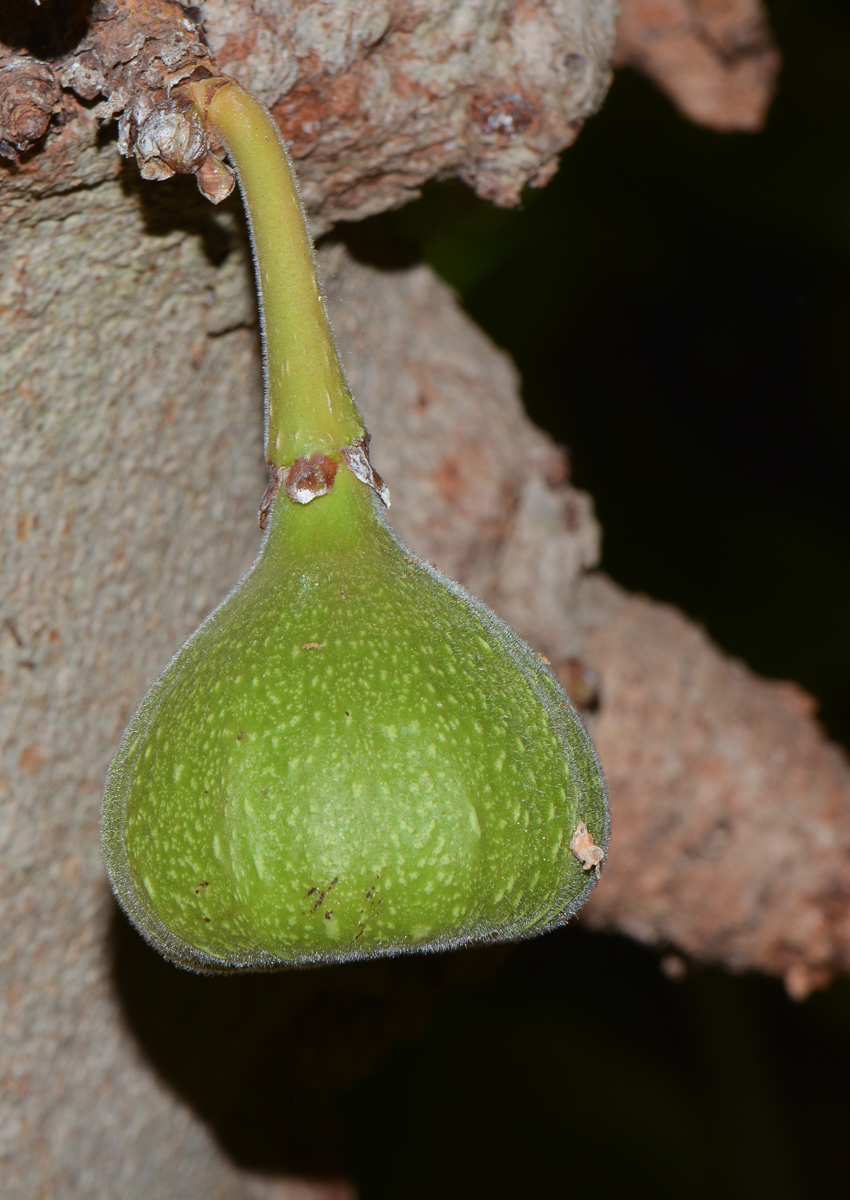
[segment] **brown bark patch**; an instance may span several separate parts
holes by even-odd
[[[717,130],[753,132],[762,128],[775,87],[780,61],[761,0],[623,0],[617,28],[616,65],[631,65],[650,77],[690,120]]]

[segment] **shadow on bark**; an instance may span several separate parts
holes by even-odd
[[[288,972],[216,977],[195,975],[170,965],[145,944],[115,905],[110,932],[113,980],[126,1021],[151,1064],[209,1127],[226,1153],[243,1168],[324,1177],[344,1174],[350,1166],[336,1099],[348,1088],[371,1072],[397,1041],[418,1039],[426,1033],[439,1000],[447,993],[476,986],[495,975],[515,951],[510,945],[449,954],[415,956]]]
[[[165,236],[178,231],[192,234],[200,238],[205,255],[212,266],[220,266],[239,243],[243,243],[250,261],[248,232],[240,198],[236,192],[218,206],[214,206],[199,193],[194,176],[180,175],[154,184],[142,178],[134,161],[124,160],[120,175],[120,184],[124,194],[139,206],[147,233],[153,236]]]

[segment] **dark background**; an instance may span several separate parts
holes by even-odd
[[[592,492],[605,530],[604,565],[620,583],[678,605],[704,623],[720,644],[766,675],[798,679],[818,696],[828,731],[850,743],[850,485],[845,464],[850,444],[850,5],[844,0],[774,0],[769,9],[786,64],[766,131],[756,136],[715,134],[689,125],[643,78],[622,71],[603,110],[587,126],[548,188],[527,194],[521,211],[495,210],[457,183],[432,187],[419,202],[349,232],[356,252],[424,258],[458,289],[468,310],[520,364],[528,409],[571,453],[575,481]],[[792,1004],[776,980],[733,977],[693,964],[679,983],[664,976],[658,954],[620,938],[587,934],[577,926],[519,946],[270,977],[208,980],[173,971],[116,918],[116,977],[137,1036],[164,1075],[200,1111],[236,1160],[258,1168],[354,1174],[364,1200],[504,1200],[539,1196],[809,1198],[846,1197],[850,1175],[850,985],[843,980],[802,1004]]]

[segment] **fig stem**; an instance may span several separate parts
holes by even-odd
[[[366,434],[365,426],[351,395],[338,354],[316,268],[315,256],[292,167],[283,141],[271,114],[240,84],[224,76],[183,83],[173,90],[190,96],[204,125],[222,142],[236,171],[251,232],[259,297],[263,343],[265,386],[265,446],[267,461],[282,466],[315,453],[334,454]]]

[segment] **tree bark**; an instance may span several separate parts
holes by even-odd
[[[2,904],[0,1158],[8,1197],[342,1197],[352,1193],[332,1163],[328,1181],[299,1182],[285,1147],[261,1175],[255,1156],[227,1141],[227,1107],[241,1053],[260,1053],[250,1031],[230,1064],[212,1064],[204,1096],[158,1061],[131,996],[161,1000],[165,1025],[175,1014],[170,987],[212,1013],[233,994],[155,964],[116,917],[97,849],[98,808],[104,770],[130,712],[169,655],[249,565],[257,544],[254,512],[264,487],[257,323],[244,230],[235,200],[214,210],[186,179],[147,185],[120,158],[103,122],[120,115],[137,130],[166,95],[167,80],[211,55],[270,102],[293,148],[316,229],[402,203],[427,179],[457,174],[497,203],[514,203],[524,183],[541,184],[605,91],[613,45],[613,5],[604,0],[466,0],[252,5],[213,0],[206,7],[207,46],[194,12],[163,0],[34,7],[21,1],[0,18],[0,205],[0,332],[4,565],[0,585],[0,900]],[[595,572],[599,535],[589,498],[570,487],[565,457],[522,414],[514,368],[463,315],[450,292],[423,267],[387,273],[359,263],[333,243],[322,252],[342,352],[374,436],[374,462],[393,486],[393,517],[403,537],[487,600],[545,655],[587,711],[611,781],[615,828],[610,861],[586,920],[713,962],[779,972],[797,996],[848,966],[848,766],[823,739],[799,690],[754,679],[673,610],[625,595]],[[637,0],[624,3],[620,57],[636,62]],[[282,981],[269,985],[277,1005],[311,1004],[309,986]],[[424,968],[395,964],[393,980],[412,979]],[[680,80],[654,71],[683,104]],[[375,1034],[376,1054],[396,1027]],[[708,21],[709,0],[692,5]]]

